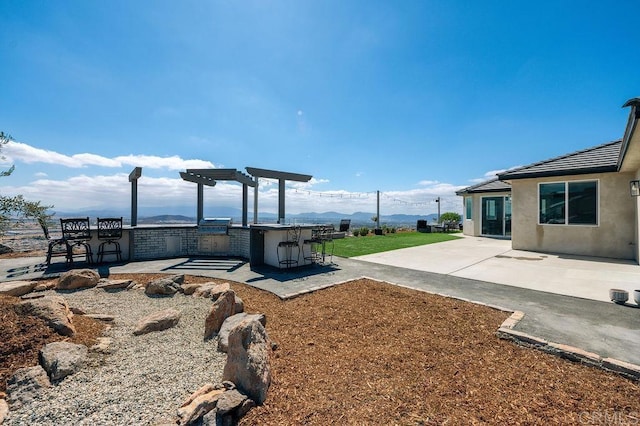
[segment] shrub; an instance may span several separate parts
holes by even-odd
[[[361,236],[367,236],[369,233],[369,229],[366,227],[361,227],[359,232]]]
[[[358,229],[354,229],[352,232],[353,236],[355,237],[359,236],[359,231]]]

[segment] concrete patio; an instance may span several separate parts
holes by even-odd
[[[633,302],[633,290],[640,289],[640,266],[633,261],[511,250],[511,240],[464,236],[456,240],[357,257],[353,259],[374,263],[442,274],[569,296],[605,302],[610,302],[608,289],[615,288],[628,290],[630,302]]]

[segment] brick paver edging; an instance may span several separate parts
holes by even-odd
[[[616,373],[632,380],[640,381],[640,366],[612,358],[603,358],[599,355],[579,348],[549,341],[514,329],[525,316],[524,312],[498,306],[442,293],[428,291],[417,287],[398,284],[365,276],[359,278],[366,279],[432,294],[480,305],[506,312],[511,312],[510,316],[503,322],[496,332],[497,336],[501,339],[510,340],[520,345],[542,351],[575,362],[581,363]],[[285,300],[325,288],[346,283],[359,279],[356,278],[320,286],[285,295],[280,298]]]

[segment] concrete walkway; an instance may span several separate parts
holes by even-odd
[[[525,316],[514,330],[550,341],[573,346],[602,356],[640,365],[640,310],[633,302],[619,306],[598,296],[595,300],[565,295],[566,288],[580,289],[580,282],[588,282],[596,273],[608,277],[625,277],[630,281],[640,277],[640,267],[621,263],[598,260],[572,259],[548,256],[536,261],[515,258],[543,255],[510,251],[508,240],[466,239],[368,256],[358,259],[335,258],[332,265],[303,267],[289,273],[269,268],[254,270],[245,261],[233,259],[180,258],[102,266],[96,268],[102,276],[119,273],[144,273],[157,272],[171,274],[181,273],[213,277],[245,283],[271,292],[285,298],[366,276],[394,284],[524,312]],[[41,278],[55,275],[65,269],[63,263],[46,269],[43,258],[22,258],[18,259],[0,259],[0,281]],[[542,265],[550,265],[549,277],[559,273],[567,265],[575,265],[562,275],[571,277],[570,283],[563,287],[548,286],[546,279],[526,280],[522,277],[546,273]],[[594,293],[605,292],[614,285],[622,287],[630,282],[606,281]],[[498,278],[508,281],[509,285],[497,282]],[[532,265],[538,265],[539,270],[531,270]],[[483,279],[469,279],[477,274]],[[524,285],[513,285],[522,281]],[[535,289],[536,285],[545,291]],[[459,259],[461,254],[466,260]]]
[[[609,302],[609,290],[613,288],[628,290],[630,302],[633,303],[633,290],[640,289],[640,266],[633,261],[577,256],[546,254],[511,249],[511,241],[477,237],[463,237],[456,240],[357,257],[353,259],[392,266],[444,274],[529,289],[600,301]]]

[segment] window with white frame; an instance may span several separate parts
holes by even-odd
[[[465,197],[465,219],[468,220],[472,220],[473,218],[473,198],[471,197]]]
[[[539,183],[539,224],[545,224],[591,225],[598,225],[598,181],[574,181],[570,182]]]

